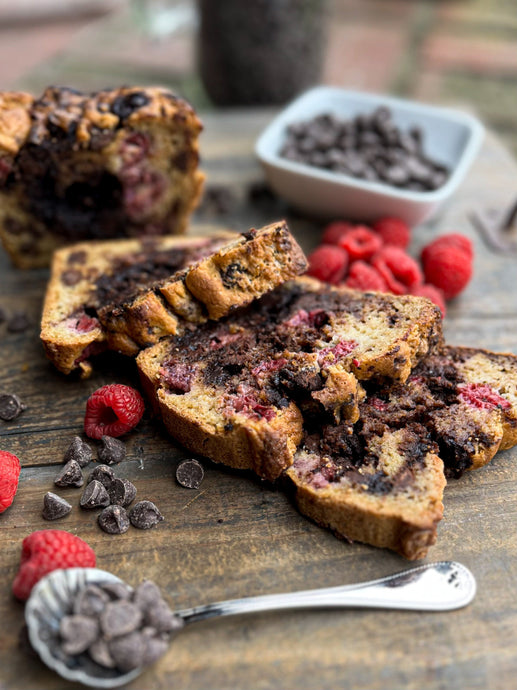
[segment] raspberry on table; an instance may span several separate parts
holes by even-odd
[[[452,245],[448,246],[447,245],[428,246],[422,257],[423,267],[426,282],[430,283],[437,287],[442,289],[446,300],[450,300],[462,292],[472,277],[472,263],[467,253],[462,249]]]
[[[345,276],[349,261],[347,252],[341,248],[336,246],[324,244],[315,249],[308,257],[309,265],[307,273],[311,276],[317,278],[322,281],[337,285]]]
[[[380,236],[365,226],[356,226],[352,231],[343,236],[338,245],[347,252],[351,262],[358,260],[368,261],[373,256],[382,248],[383,242]]]
[[[473,247],[470,238],[460,233],[450,233],[441,236],[431,242],[423,248],[421,256],[422,263],[424,262],[429,254],[433,252],[436,247],[455,247],[464,251],[470,260],[473,258]]]
[[[345,221],[336,221],[327,225],[324,229],[321,239],[321,243],[324,244],[339,245],[341,239],[352,230],[354,229],[354,225]]]
[[[373,224],[372,229],[380,235],[385,245],[394,246],[404,249],[409,245],[411,233],[409,226],[401,219],[392,217],[384,217],[379,219]]]
[[[442,318],[444,318],[446,314],[446,308],[444,295],[441,289],[431,284],[424,283],[424,284],[413,286],[410,291],[410,294],[417,296],[428,298],[439,307],[442,313]]]
[[[53,529],[35,531],[23,540],[20,567],[14,581],[12,590],[15,597],[23,602],[28,598],[33,586],[43,577],[54,570],[75,567],[95,567],[96,561],[95,553],[88,544],[78,537],[66,531]]]
[[[387,281],[389,289],[396,294],[405,294],[410,288],[423,282],[422,272],[417,262],[403,250],[394,246],[385,246],[372,258],[372,265],[378,269],[383,275]],[[388,275],[384,267],[388,268],[397,284],[389,279]],[[393,289],[392,284],[398,290],[402,289],[402,292],[397,292]]]
[[[345,282],[346,286],[354,289],[366,291],[373,291],[388,292],[388,287],[386,281],[376,268],[363,261],[359,260],[354,262],[350,268],[349,273]]]
[[[18,457],[6,451],[0,450],[0,513],[4,512],[13,502],[17,489],[21,467]]]
[[[100,439],[104,436],[118,437],[134,428],[143,416],[145,405],[140,393],[131,387],[120,384],[110,384],[100,388],[93,393],[87,401],[84,426],[86,435],[95,439]]]

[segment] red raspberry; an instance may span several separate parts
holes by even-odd
[[[354,289],[366,291],[376,291],[387,292],[388,288],[387,283],[377,269],[363,261],[355,261],[352,265],[345,283],[346,286]]]
[[[427,255],[437,247],[450,247],[452,246],[463,250],[471,260],[473,257],[473,249],[471,240],[467,236],[457,233],[450,233],[439,237],[435,240],[423,248],[421,256],[422,264],[426,259]]]
[[[136,426],[142,417],[145,407],[141,395],[131,387],[119,384],[111,384],[102,387],[95,391],[87,401],[84,426],[86,435],[95,439],[101,439],[103,435],[117,437],[129,431]]]
[[[320,246],[311,253],[308,258],[309,263],[308,274],[325,282],[333,284],[338,284],[343,278],[346,272],[348,265],[348,254],[340,247],[325,244]]]
[[[488,384],[473,383],[459,386],[458,389],[459,397],[472,406],[483,409],[492,410],[498,408],[501,410],[509,410],[511,407],[511,403]]]
[[[12,592],[17,599],[24,601],[28,598],[33,587],[41,578],[54,570],[75,567],[95,567],[96,561],[95,553],[88,544],[78,537],[65,531],[52,529],[35,531],[23,540],[20,567],[13,583]]]
[[[0,451],[0,513],[4,512],[12,503],[17,490],[20,471],[20,461],[16,456],[6,451]]]
[[[386,246],[379,251],[372,259],[372,265],[382,274],[386,281],[390,290],[396,294],[405,294],[410,288],[423,282],[422,273],[418,263],[403,250],[397,247],[391,246]]]
[[[471,260],[464,250],[452,245],[446,246],[442,244],[434,247],[429,246],[423,257],[423,266],[426,282],[430,283],[442,289],[446,300],[452,299],[460,293],[466,286],[470,280],[472,275],[472,264]]]
[[[353,224],[343,221],[336,221],[326,226],[322,234],[321,242],[324,244],[339,245],[340,240],[354,228]]]
[[[442,290],[430,284],[415,285],[410,289],[410,294],[417,296],[426,297],[439,307],[442,313],[442,318],[444,318],[446,314],[446,309],[444,296]]]
[[[342,237],[339,243],[340,247],[347,251],[349,256],[350,262],[357,260],[363,260],[367,261],[377,252],[382,248],[383,242],[381,237],[365,226],[358,226]]]
[[[385,217],[376,221],[373,225],[373,230],[379,234],[385,245],[394,246],[404,249],[409,245],[411,232],[407,224],[399,218]]]

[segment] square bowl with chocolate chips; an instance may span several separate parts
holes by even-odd
[[[321,86],[305,92],[280,113],[263,132],[256,143],[255,152],[261,162],[271,188],[294,207],[307,214],[324,219],[347,218],[368,223],[382,216],[397,216],[413,226],[429,218],[455,191],[466,174],[481,145],[484,129],[476,118],[459,110],[430,106],[406,100]]]

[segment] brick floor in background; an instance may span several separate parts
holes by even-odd
[[[517,84],[517,0],[330,0],[332,17],[323,81],[330,84],[367,90],[388,92],[438,103],[467,105],[479,113],[488,125],[500,133],[513,151],[517,154],[517,119],[515,115],[515,88]],[[195,76],[195,50],[192,30],[166,40],[152,41],[142,33],[141,27],[129,10],[122,9],[113,15],[95,20],[78,18],[34,26],[18,25],[0,29],[0,88],[24,87],[39,92],[47,83],[66,83],[82,88],[92,88],[138,81],[143,83],[162,82],[178,88],[200,108],[209,105]]]

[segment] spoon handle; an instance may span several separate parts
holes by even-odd
[[[404,609],[426,611],[445,611],[460,608],[471,602],[476,592],[476,584],[473,574],[464,566],[452,560],[418,566],[377,580],[350,585],[319,589],[230,600],[176,611],[176,615],[181,616],[187,624],[218,616],[225,616],[251,612],[261,612],[296,608],[359,607],[393,609]]]

